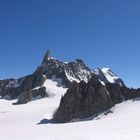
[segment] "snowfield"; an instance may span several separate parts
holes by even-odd
[[[50,121],[54,112],[57,108],[60,102],[61,96],[65,93],[67,89],[57,86],[57,82],[48,80],[44,83],[51,97],[33,101],[23,105],[11,105],[17,100],[7,101],[9,100],[0,99],[0,140],[140,140],[140,100],[134,101],[129,101],[119,104],[112,108],[113,113],[107,114],[109,115],[99,117],[95,119],[88,121],[77,122],[62,124],[57,124]],[[40,121],[43,120],[45,121]]]

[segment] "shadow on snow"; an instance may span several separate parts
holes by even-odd
[[[43,119],[38,123],[37,124],[37,125],[50,124],[60,124],[58,123],[52,119]]]

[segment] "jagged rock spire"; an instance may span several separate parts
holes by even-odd
[[[43,59],[42,64],[42,65],[47,63],[51,60],[50,51],[49,49],[48,49]]]

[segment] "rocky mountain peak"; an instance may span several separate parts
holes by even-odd
[[[99,68],[95,69],[91,72],[94,73],[96,76],[97,74],[97,76],[102,83],[102,84],[109,83],[115,83],[120,85],[121,86],[125,85],[124,84],[123,80],[121,79],[115,74],[113,72],[110,68]]]
[[[105,115],[109,112],[112,107],[121,102],[133,99],[134,101],[137,97],[139,100],[140,94],[140,89],[133,89],[127,88],[127,87],[122,85],[122,86],[116,83],[107,83],[103,85],[98,78],[98,75],[94,74],[93,74],[90,80],[86,83],[82,81],[80,83],[74,82],[70,84],[69,88],[66,93],[61,99],[61,101],[58,108],[55,112],[53,116],[53,119],[58,122],[64,123],[77,120],[82,120],[90,118],[92,118],[92,119],[100,114],[104,114]]]
[[[48,51],[46,52],[42,62],[42,66],[44,64],[47,64],[51,59],[50,50],[46,50]]]
[[[77,59],[71,62],[65,62],[55,59],[51,57],[50,50],[47,50],[42,61],[41,65],[37,67],[37,69],[31,74],[23,77],[19,79],[14,79],[0,80],[0,95],[3,98],[7,96],[11,99],[17,98],[21,98],[19,99],[20,103],[25,103],[31,100],[35,97],[38,96],[42,98],[43,97],[48,96],[47,91],[45,94],[45,90],[44,83],[47,79],[54,80],[60,79],[62,83],[61,82],[61,86],[63,86],[69,88],[70,84],[74,81],[79,84],[82,80],[86,83],[88,83],[94,73],[99,80],[99,82],[104,83],[108,83],[113,81],[110,80],[114,80],[114,83],[124,84],[123,83],[110,69],[98,69],[91,71],[89,67],[80,59]],[[43,96],[42,97],[42,92],[43,92]],[[30,96],[27,95],[30,94]]]

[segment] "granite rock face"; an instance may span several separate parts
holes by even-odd
[[[84,80],[86,83],[91,77],[91,70],[86,66],[82,60],[78,59],[74,60],[76,61],[70,62],[64,62],[51,58],[53,59],[48,59],[50,60],[45,63],[45,62],[40,66],[39,66],[35,72],[42,71],[44,75],[46,75],[47,78],[52,79],[54,76],[57,79],[58,78],[62,79],[62,84],[66,86],[67,87],[69,87],[69,84],[74,81],[80,82],[80,81]]]
[[[54,117],[53,117],[55,121],[64,123],[76,119],[84,119],[88,117],[95,116],[96,116],[100,113],[111,108],[112,107],[116,104],[130,99],[134,99],[138,97],[140,97],[140,89],[130,89],[125,86],[120,86],[119,84],[115,83],[106,83],[106,85],[102,85],[100,81],[100,79],[98,79],[97,75],[93,75],[91,79],[90,79],[88,83],[83,82],[83,81],[79,83],[73,82],[70,86],[65,95],[62,98],[59,107],[54,114]]]
[[[76,118],[83,119],[99,113],[108,109],[114,105],[105,87],[99,82],[98,78],[94,75],[90,80],[88,83],[83,82],[83,81],[79,83],[74,82],[72,83],[67,91],[67,93],[62,97],[60,105],[58,109],[55,113],[54,116],[54,120],[58,122],[68,122],[72,120],[73,119],[78,119]]]
[[[47,97],[49,96],[46,90],[44,83],[47,79],[55,80],[59,78],[62,82],[62,86],[69,88],[65,96],[62,98],[60,106],[55,116],[56,120],[64,121],[70,120],[77,117],[84,118],[97,113],[108,108],[117,103],[119,103],[125,100],[132,99],[140,96],[140,89],[131,89],[127,88],[121,79],[117,76],[108,68],[99,69],[99,68],[92,71],[86,66],[82,60],[78,59],[74,61],[70,62],[63,62],[54,58],[50,57],[50,51],[47,51],[40,66],[38,66],[36,70],[31,74],[21,78],[17,79],[12,79],[0,80],[0,97],[7,99],[18,99],[18,102],[16,104],[26,103],[34,99]],[[59,117],[63,115],[64,119]]]
[[[45,93],[45,92],[44,88],[42,88],[45,81],[45,80],[50,79],[57,79],[57,78],[61,79],[62,83],[63,86],[68,87],[72,81],[76,81],[79,82],[83,80],[87,82],[90,79],[91,75],[91,70],[86,66],[82,60],[78,59],[74,60],[76,61],[66,63],[55,59],[50,56],[50,51],[47,51],[47,52],[44,57],[41,65],[31,74],[26,76],[19,79],[14,79],[0,80],[0,94],[1,98],[10,99],[20,98],[19,99],[18,103],[20,104],[25,103],[32,100],[36,94],[37,95],[39,96],[38,98],[42,97],[47,97],[49,93]]]
[[[13,99],[17,97],[19,95],[20,91],[19,85],[20,85],[23,79],[24,78],[19,78],[21,79],[16,80],[18,79],[12,79],[0,80],[0,95],[3,99],[4,96],[6,99]]]
[[[22,95],[24,94],[28,94],[30,91],[39,86],[40,87],[42,86],[45,80],[45,77],[38,72],[39,73],[34,73],[31,75],[29,75],[19,79],[13,79],[1,80],[0,83],[0,95],[2,98],[9,99],[14,99],[18,98]],[[25,102],[27,101],[22,101]]]
[[[137,89],[129,88],[125,86],[120,86],[117,84],[108,83],[107,85],[106,83],[106,88],[110,94],[110,97],[115,104],[120,103],[124,101],[130,100],[133,99],[140,97],[140,89]]]
[[[46,88],[44,87],[42,87],[37,89],[24,91],[20,94],[18,101],[15,103],[13,104],[15,105],[20,104],[24,104],[28,102],[37,98],[41,98],[48,97],[49,96],[47,92],[46,93]]]

